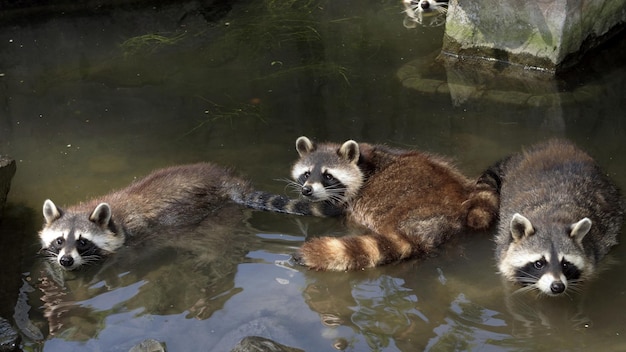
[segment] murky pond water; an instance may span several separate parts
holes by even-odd
[[[236,210],[225,219],[208,221],[197,229],[167,235],[167,240],[127,248],[106,262],[75,273],[57,273],[37,256],[41,206],[46,197],[66,206],[121,187],[161,166],[207,160],[230,166],[249,176],[260,189],[284,194],[296,138],[303,134],[318,140],[357,140],[425,150],[451,156],[466,174],[473,176],[504,155],[551,136],[568,137],[590,152],[621,187],[626,189],[626,92],[625,44],[617,40],[565,80],[534,83],[485,78],[477,85],[465,84],[458,67],[444,69],[432,60],[442,45],[443,27],[405,29],[401,4],[396,1],[297,1],[265,0],[207,9],[192,3],[142,9],[102,9],[93,13],[61,13],[30,21],[14,19],[0,31],[0,153],[14,156],[18,164],[1,229],[3,271],[0,314],[21,329],[24,350],[62,351],[125,351],[149,337],[165,343],[169,351],[213,350],[229,351],[245,336],[261,336],[305,351],[524,350],[626,350],[626,291],[625,246],[612,250],[612,264],[580,293],[559,300],[512,296],[497,276],[490,233],[459,237],[436,256],[359,272],[339,273],[312,272],[289,262],[290,255],[310,236],[351,232],[341,221]]]

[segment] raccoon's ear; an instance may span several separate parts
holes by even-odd
[[[518,213],[515,213],[512,218],[510,225],[510,229],[512,237],[513,237],[514,241],[519,241],[525,236],[532,236],[535,232],[531,222],[525,217]]]
[[[49,224],[58,219],[62,216],[63,212],[60,208],[58,208],[50,199],[46,199],[44,203],[43,208],[43,214],[47,224]]]
[[[581,220],[575,223],[570,226],[570,235],[574,240],[580,244],[585,236],[589,231],[592,225],[592,221],[586,217]]]
[[[339,156],[347,160],[351,163],[357,163],[360,155],[358,143],[353,140],[349,140],[343,143],[338,152]]]
[[[296,149],[298,153],[301,157],[314,151],[315,150],[315,146],[311,140],[304,136],[300,136],[296,141]]]
[[[105,203],[100,203],[94,210],[89,217],[89,220],[102,227],[108,226],[109,222],[111,218],[111,210],[109,204]]]

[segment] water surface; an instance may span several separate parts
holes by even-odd
[[[14,19],[0,31],[0,114],[0,152],[16,158],[18,165],[2,227],[7,275],[2,314],[21,328],[24,350],[62,351],[125,351],[149,337],[166,343],[168,351],[195,350],[229,351],[245,336],[257,335],[306,351],[523,350],[621,350],[626,348],[626,290],[623,245],[612,250],[612,265],[578,294],[555,300],[512,295],[496,274],[490,233],[461,236],[435,256],[353,273],[313,272],[289,262],[290,256],[310,235],[341,235],[354,231],[338,221],[236,210],[227,221],[169,235],[170,241],[125,249],[111,260],[78,273],[58,274],[37,256],[41,205],[46,197],[66,206],[112,190],[163,166],[207,160],[237,168],[263,190],[284,192],[297,136],[306,135],[317,140],[359,140],[450,155],[464,173],[474,177],[494,161],[529,144],[553,136],[570,138],[590,152],[622,189],[626,186],[626,151],[624,41],[615,41],[564,79],[546,82],[505,80],[500,77],[478,77],[457,67],[444,68],[433,61],[442,43],[443,27],[404,28],[401,4],[395,1],[268,1],[234,3],[224,11],[208,13],[193,3],[141,9],[103,9],[99,11],[49,14],[31,21]]]

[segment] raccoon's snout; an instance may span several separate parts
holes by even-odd
[[[306,196],[308,197],[313,195],[313,188],[311,186],[307,185],[303,186],[301,191],[302,195]]]
[[[74,260],[72,256],[68,255],[63,255],[59,260],[59,262],[62,266],[67,268],[73,266],[74,262]]]
[[[420,3],[420,7],[425,10],[429,8],[430,6],[429,2],[427,1],[423,1]]]
[[[555,281],[551,283],[550,288],[551,292],[556,295],[556,294],[560,294],[564,292],[566,287],[564,283],[560,281]]]

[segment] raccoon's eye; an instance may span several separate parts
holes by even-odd
[[[334,178],[332,174],[328,173],[324,173],[323,175],[324,179],[328,181],[332,181]]]
[[[63,247],[65,241],[63,237],[59,237],[51,242],[50,246],[58,251],[59,250]]]
[[[85,249],[88,245],[89,244],[87,240],[82,238],[80,238],[77,242],[77,248],[80,250]]]
[[[305,180],[309,178],[311,174],[311,172],[309,171],[305,171],[307,172],[304,172],[302,176]]]
[[[535,268],[539,270],[543,268],[545,264],[543,260],[539,260],[535,262],[533,263],[535,264],[533,264]]]

